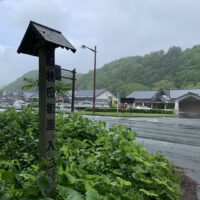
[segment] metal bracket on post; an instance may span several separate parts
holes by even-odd
[[[75,68],[72,70],[62,69],[60,69],[64,71],[71,72],[72,73],[72,77],[69,77],[61,76],[61,78],[72,80],[72,93],[71,108],[71,112],[74,112],[74,108],[75,94],[75,87],[76,73],[76,69]]]

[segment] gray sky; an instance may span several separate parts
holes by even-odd
[[[184,49],[200,44],[200,0],[47,0],[0,0],[0,86],[5,85],[14,80],[28,71],[38,69],[38,58],[22,54],[17,54],[16,51],[26,30],[30,20],[32,20],[47,26],[60,30],[63,34],[76,48],[78,52],[74,53],[61,49],[56,50],[56,64],[60,65],[68,69],[76,68],[79,73],[86,73],[93,68],[93,53],[86,49],[81,49],[80,46],[84,44],[92,48],[97,44],[97,69],[109,62],[127,56],[141,55],[162,49],[166,51],[170,46],[179,46]]]

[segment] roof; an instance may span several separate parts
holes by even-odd
[[[184,95],[188,93],[192,93],[200,95],[200,89],[171,89],[170,92],[170,97],[173,99],[179,98],[179,97]]]
[[[191,97],[194,99],[200,100],[200,96],[197,94],[190,92],[187,93],[181,96],[176,99],[177,101],[181,101],[186,99],[189,98],[191,99]]]
[[[74,46],[63,36],[61,32],[43,25],[37,23],[32,21],[30,21],[29,25],[23,38],[19,47],[17,51],[19,53],[29,54],[30,55],[37,56],[39,55],[39,51],[40,46],[45,45],[49,45],[55,48],[59,47],[66,48],[68,51],[69,49],[73,52],[77,51],[76,50]]]
[[[78,90],[76,91],[75,92],[75,97],[93,97],[93,90]],[[100,95],[104,92],[108,90],[106,89],[96,89],[95,91],[96,97]]]
[[[138,91],[132,92],[129,96],[128,94],[127,98],[135,98],[136,100],[139,99],[151,99],[155,98],[155,99],[160,95],[168,101],[174,99],[176,99],[185,95],[189,94],[198,95],[200,96],[200,89],[171,89],[169,90],[162,90],[154,91]]]
[[[29,98],[34,95],[34,92],[32,91],[23,91],[23,93],[24,97],[28,99]]]
[[[24,95],[25,99],[34,98],[38,98],[38,94],[39,96],[38,91],[23,91],[23,97]]]
[[[127,96],[127,98],[144,99],[149,99],[153,98],[153,96],[158,92],[156,91],[136,91]]]

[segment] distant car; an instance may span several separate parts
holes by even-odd
[[[149,110],[152,109],[146,106],[136,106],[135,109],[140,109]]]

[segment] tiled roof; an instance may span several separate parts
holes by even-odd
[[[144,99],[149,99],[153,98],[153,96],[158,92],[156,91],[136,91],[127,96],[127,98]]]
[[[70,49],[75,52],[76,50],[70,42],[63,36],[61,32],[56,30],[39,24],[34,22],[31,22],[36,29],[41,35],[44,39],[44,40],[52,43],[57,45],[61,47],[65,47],[66,49]]]
[[[169,95],[169,100],[172,99],[176,99],[180,97],[189,93],[191,93],[196,94],[200,96],[200,89],[169,89],[171,90],[167,90],[166,94],[163,96],[166,97],[166,95]],[[127,98],[135,98],[136,100],[139,99],[152,99],[156,94],[158,95],[159,90],[157,91],[136,91],[127,96]]]
[[[190,92],[189,92],[185,94],[181,96],[180,95],[177,99],[175,99],[179,101],[189,97],[192,97],[196,99],[200,100],[200,96],[197,94]]]
[[[93,97],[93,90],[78,90],[76,91],[75,92],[75,97]],[[96,98],[98,96],[107,90],[108,89],[96,89],[96,93],[95,91],[96,95]]]
[[[32,21],[30,21],[29,25],[23,38],[19,47],[17,51],[18,53],[22,53],[35,56],[39,56],[39,47],[42,45],[49,45],[54,47],[55,48],[60,47],[72,50],[74,53],[76,50],[72,44],[63,36],[61,32],[56,30],[37,23]]]
[[[25,98],[29,98],[34,95],[35,92],[31,91],[23,91],[23,95]]]
[[[179,97],[184,95],[190,92],[191,93],[197,94],[200,95],[200,89],[171,89],[170,92],[170,97],[173,99],[179,98]]]

